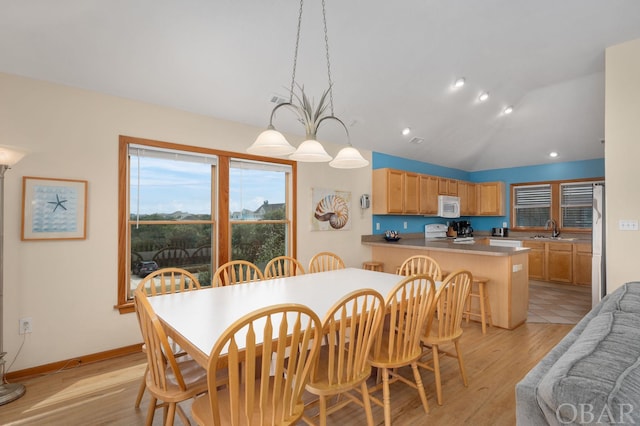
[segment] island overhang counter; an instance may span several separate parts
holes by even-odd
[[[528,262],[528,248],[491,246],[479,241],[468,243],[456,243],[449,239],[433,240],[422,238],[404,238],[395,242],[386,242],[381,235],[362,236],[362,244],[370,246],[372,251],[372,259],[383,263],[384,272],[395,273],[397,268],[409,257],[415,255],[426,255],[436,260],[444,272],[451,272],[461,269],[469,270],[473,275],[489,278],[486,287],[492,313],[493,325],[507,329],[513,329],[527,321],[529,297]],[[474,297],[472,303],[478,303]]]

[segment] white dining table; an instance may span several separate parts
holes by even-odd
[[[272,305],[286,303],[296,303],[306,305],[322,319],[328,311],[339,299],[355,290],[370,288],[376,290],[384,297],[405,277],[394,274],[371,271],[355,268],[337,270],[308,274],[292,277],[279,278],[222,287],[204,288],[200,290],[148,297],[151,305],[171,338],[201,365],[206,368],[210,352],[215,342],[230,325],[243,316],[257,309]]]

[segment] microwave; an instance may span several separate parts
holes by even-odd
[[[438,197],[438,211],[437,215],[444,218],[456,218],[460,217],[460,197],[440,195]]]

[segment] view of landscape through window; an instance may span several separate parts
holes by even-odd
[[[131,270],[130,289],[134,290],[142,278],[156,269],[167,267],[180,267],[196,274],[202,285],[209,285],[216,263],[216,195],[222,192],[217,186],[216,157],[187,153],[183,155],[159,150],[134,148],[130,146],[129,180]],[[286,254],[289,225],[286,205],[288,168],[278,165],[232,160],[229,175],[228,189],[229,197],[229,217],[231,228],[231,258],[251,261],[262,268],[272,257]]]

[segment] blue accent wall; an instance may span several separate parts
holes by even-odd
[[[470,172],[388,155],[380,153],[372,152],[372,169],[390,168],[475,182],[484,182],[501,181],[505,182],[507,215],[498,217],[482,217],[474,216],[448,220],[469,220],[475,231],[488,231],[493,227],[501,227],[504,221],[509,223],[510,215],[510,184],[518,183],[591,178],[604,178],[604,159],[598,159],[509,168],[487,170],[475,172]],[[432,223],[447,223],[447,219],[436,217],[389,215],[373,215],[373,234],[380,234],[387,230],[397,230],[400,234],[407,233],[424,232],[424,225]],[[376,224],[380,224],[380,229],[376,231]],[[404,226],[405,221],[407,225],[406,230]]]

